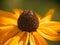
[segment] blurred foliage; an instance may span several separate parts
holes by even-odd
[[[33,10],[42,16],[44,16],[44,14],[48,12],[49,9],[53,8],[55,11],[54,15],[52,19],[53,20],[60,21],[60,0],[0,0],[0,10],[3,10],[12,11],[12,9],[17,8],[22,9],[26,9],[24,10],[28,9]],[[56,42],[50,41],[47,40],[49,44],[50,45],[60,45],[60,41],[57,42],[56,40]]]
[[[0,3],[0,9],[5,10],[11,11],[11,10],[15,8],[26,9],[34,10],[35,11],[39,14],[43,16],[44,14],[48,12],[48,10],[52,8],[55,9],[55,14],[54,12],[53,20],[55,20],[60,21],[60,0],[46,0],[48,1],[44,0],[28,0],[30,1],[26,0],[0,0],[1,5]]]

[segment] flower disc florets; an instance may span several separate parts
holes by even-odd
[[[31,31],[36,31],[37,27],[38,29],[39,23],[38,18],[34,12],[30,10],[26,10],[19,16],[18,21],[18,28],[22,30],[22,31],[33,32]]]

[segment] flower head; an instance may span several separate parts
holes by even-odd
[[[31,10],[24,10],[18,9],[14,9],[13,12],[9,12],[0,10],[0,44],[3,45],[27,45],[29,41],[29,44],[32,45],[48,45],[45,39],[43,38],[45,38],[52,41],[56,41],[60,40],[60,33],[57,32],[60,32],[60,22],[55,21],[51,21],[52,16],[54,12],[54,10],[52,9],[49,10],[47,14],[46,14],[44,18],[40,18],[42,17],[38,15],[38,14]]]

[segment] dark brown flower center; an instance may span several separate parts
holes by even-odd
[[[37,27],[38,29],[39,23],[38,18],[34,12],[30,10],[25,10],[20,16],[18,20],[18,28],[22,30],[22,31],[33,32],[31,31],[36,31]]]

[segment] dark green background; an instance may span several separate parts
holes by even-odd
[[[17,8],[24,9],[28,9],[33,10],[42,16],[44,16],[44,13],[45,15],[48,11],[48,10],[52,8],[55,9],[55,12],[53,17],[52,20],[60,21],[60,0],[0,0],[0,10],[12,11],[12,9]],[[49,44],[50,45],[60,45],[60,41],[55,41],[55,42],[47,40]]]

